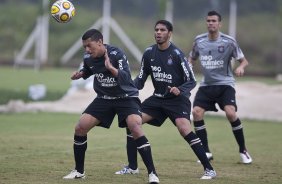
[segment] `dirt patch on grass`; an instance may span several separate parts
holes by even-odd
[[[272,120],[282,122],[282,108],[279,106],[282,102],[282,85],[267,85],[263,83],[259,82],[238,82],[236,85],[237,96],[238,114],[240,118],[256,119],[261,120]],[[68,92],[64,97],[57,101],[47,102],[37,102],[25,103],[20,100],[11,100],[8,104],[0,106],[0,113],[23,112],[36,112],[40,111],[47,112],[58,112],[77,113],[81,113],[87,106],[96,96],[96,94],[93,90],[85,89],[79,89],[77,90],[73,90]],[[153,93],[153,88],[152,83],[148,81],[145,86],[143,90],[140,91],[140,98],[142,101]],[[192,94],[190,99],[194,99],[195,94],[197,90],[198,86],[192,90]],[[224,112],[220,111],[216,113],[208,113],[211,114],[215,114],[224,116]]]

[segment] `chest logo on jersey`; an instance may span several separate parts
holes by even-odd
[[[220,53],[224,53],[225,49],[224,46],[218,46],[218,52]]]
[[[168,65],[172,65],[173,63],[172,57],[171,54],[168,58],[167,63]]]

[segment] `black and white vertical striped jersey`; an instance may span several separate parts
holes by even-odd
[[[188,97],[190,96],[190,92],[196,85],[196,80],[190,64],[181,50],[177,48],[174,44],[170,43],[170,45],[167,49],[163,50],[158,49],[157,44],[151,46],[146,49],[143,55],[141,64],[141,68],[138,76],[134,80],[135,84],[138,89],[142,89],[148,76],[150,75],[152,80],[153,85],[155,89],[153,95],[158,97],[165,98],[171,98],[176,96],[169,92],[169,87],[178,87],[182,95]]]
[[[94,82],[93,86],[98,98],[112,99],[128,97],[138,97],[139,92],[137,88],[135,87],[132,79],[130,70],[127,58],[123,51],[116,47],[109,45],[105,45],[107,50],[110,61],[115,68],[118,69],[118,76],[114,77],[111,72],[106,69],[105,64],[105,60],[104,56],[97,58],[92,58],[89,54],[85,53],[84,56],[83,68],[80,70],[84,72],[83,78],[85,79],[94,74]]]
[[[201,83],[201,86],[214,85],[229,85],[234,87],[235,80],[233,76],[232,67],[231,62],[232,58],[239,60],[244,57],[244,55],[240,48],[235,39],[227,35],[220,32],[219,37],[215,40],[210,40],[207,33],[196,36],[194,42],[192,51],[190,53],[190,57],[194,60],[199,59],[204,77]]]

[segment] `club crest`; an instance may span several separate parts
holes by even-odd
[[[224,46],[218,46],[218,51],[219,53],[223,53],[225,49],[224,50]]]

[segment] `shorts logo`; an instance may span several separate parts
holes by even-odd
[[[224,46],[218,46],[218,51],[219,53],[223,53],[225,51]]]

